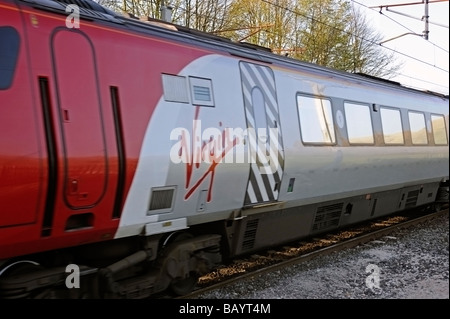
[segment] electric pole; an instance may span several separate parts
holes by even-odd
[[[388,11],[409,17],[411,18],[415,18],[403,13],[388,9],[391,7],[403,6],[424,4],[425,8],[424,9],[425,11],[423,17],[419,20],[424,20],[425,24],[425,29],[422,34],[414,33],[406,33],[391,39],[383,41],[382,43],[398,38],[405,35],[418,35],[422,37],[426,40],[428,40],[429,36],[429,3],[446,2],[450,0],[423,0],[420,2],[416,2],[404,3],[389,5],[382,5],[370,8],[375,8],[379,7],[380,9],[380,14],[384,7],[385,8],[387,12]]]

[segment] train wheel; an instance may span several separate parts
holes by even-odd
[[[191,292],[195,287],[198,281],[198,277],[195,273],[191,273],[189,277],[182,279],[173,281],[170,286],[170,290],[175,294],[179,296],[182,296],[187,294]]]
[[[43,268],[39,263],[29,260],[21,260],[12,263],[0,270],[0,280],[9,278],[16,277],[24,276],[35,271],[42,270]],[[6,292],[6,296],[2,296],[2,298],[10,298],[14,299],[21,298],[34,298],[35,294],[38,291],[32,290],[34,291],[27,291],[19,293],[13,292]]]
[[[191,272],[188,277],[181,279],[176,279],[170,283],[170,291],[176,295],[180,296],[185,295],[191,292],[194,288],[197,283],[199,278],[197,274],[193,272]],[[166,245],[167,247],[172,243],[180,242],[181,241],[195,237],[191,234],[186,232],[182,232],[180,233],[175,233]]]

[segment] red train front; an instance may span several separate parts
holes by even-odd
[[[177,58],[167,61],[169,42],[115,28],[108,28],[108,22],[99,23],[83,20],[78,29],[69,16],[71,12],[55,14],[51,8],[33,8],[33,2],[2,0],[0,4],[0,102],[0,264],[3,276],[18,268],[36,268],[37,262],[21,262],[9,267],[14,258],[52,250],[57,254],[59,249],[112,240],[118,227],[125,199],[135,172],[141,146],[149,120],[162,93],[160,78],[162,71],[177,74],[188,62],[206,53],[179,45]],[[53,6],[63,12],[65,6],[54,1]],[[38,263],[54,263],[53,257],[45,256],[45,260]],[[98,7],[100,19],[104,9]],[[148,55],[150,47],[152,55]]]
[[[204,53],[178,46],[178,50],[186,50],[168,63],[166,43],[141,36],[128,34],[99,25],[86,23],[80,29],[66,27],[66,15],[57,15],[10,1],[2,1],[1,12],[2,65],[0,133],[1,166],[0,203],[2,210],[0,221],[2,232],[0,259],[51,249],[110,239],[117,228],[121,210],[134,173],[145,130],[162,91],[159,79],[162,70],[176,74],[190,61]],[[145,54],[148,47],[152,47],[152,56]]]

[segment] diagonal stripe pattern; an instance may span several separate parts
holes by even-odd
[[[251,161],[250,173],[244,205],[250,205],[258,203],[274,201],[278,200],[279,189],[283,172],[284,162],[284,156],[277,101],[274,77],[271,69],[264,66],[243,62],[240,62],[240,67],[244,104],[246,117]],[[263,96],[263,105],[257,105],[254,100],[252,93],[255,88],[259,89]],[[256,119],[259,115],[265,118],[266,127],[257,127]],[[260,142],[265,139],[267,142]],[[259,136],[265,134],[265,137]]]

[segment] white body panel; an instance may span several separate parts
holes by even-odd
[[[246,130],[247,126],[238,58],[215,55],[208,55],[189,64],[179,75],[211,79],[215,107],[203,106],[198,107],[188,103],[167,102],[161,97],[146,132],[135,176],[124,208],[116,237],[135,235],[153,229],[158,232],[171,231],[194,224],[229,218],[231,214],[243,208],[250,171],[247,138],[245,145],[242,140],[229,151],[245,158],[245,162],[220,163],[216,166],[203,162],[189,166],[184,163],[174,163],[170,156],[179,140],[170,139],[174,129],[186,129],[191,135],[188,150],[193,151],[196,142],[191,138],[198,133],[223,132],[225,128]],[[313,71],[301,72],[272,66],[276,87],[285,160],[278,201],[283,202],[283,207],[289,207],[369,193],[396,189],[420,183],[439,181],[449,175],[448,146],[375,146],[307,146],[302,143],[297,108],[296,95],[300,93],[327,97],[332,99],[336,134],[339,139],[346,135],[345,123],[337,122],[336,112],[343,112],[343,101],[352,101],[399,108],[404,108],[445,115],[448,140],[448,107],[443,110],[439,97],[422,95],[377,84],[369,84],[317,73]],[[149,212],[151,192],[154,187],[171,187],[174,191],[174,200],[170,210],[159,212]],[[177,229],[167,222],[167,227],[153,227],[149,224],[181,219],[187,222],[177,222]],[[288,191],[290,179],[296,180],[293,189]],[[208,139],[204,134],[201,143],[206,144]],[[427,122],[427,129],[431,131],[431,124]],[[223,134],[215,137],[222,140]],[[372,113],[372,122],[376,115]]]
[[[141,233],[145,224],[161,221],[187,217],[200,214],[204,215],[222,211],[228,211],[241,208],[244,200],[245,192],[249,171],[249,163],[227,163],[224,158],[224,163],[218,164],[213,172],[208,173],[212,163],[201,162],[198,167],[194,164],[192,168],[192,175],[188,185],[186,185],[187,164],[181,163],[173,163],[170,157],[171,149],[177,145],[178,140],[171,140],[172,131],[177,128],[186,129],[193,136],[196,107],[191,104],[184,103],[166,102],[162,96],[157,107],[146,132],[136,172],[122,215],[119,228],[116,237],[123,237]],[[237,59],[225,59],[220,56],[211,55],[192,62],[179,75],[191,75],[213,79],[213,86],[215,107],[199,107],[198,119],[202,125],[196,128],[203,134],[207,134],[209,128],[214,128],[220,131],[228,127],[233,128],[246,128],[238,63]],[[152,187],[175,186],[175,202],[171,211],[158,214],[149,214],[148,209]],[[198,210],[198,203],[203,191],[211,191],[212,199],[200,213]],[[239,152],[246,152],[246,147],[242,144],[231,151],[235,154]],[[184,198],[190,190],[195,190],[187,201]],[[206,175],[198,187],[194,185]],[[210,186],[212,176],[214,180]]]

